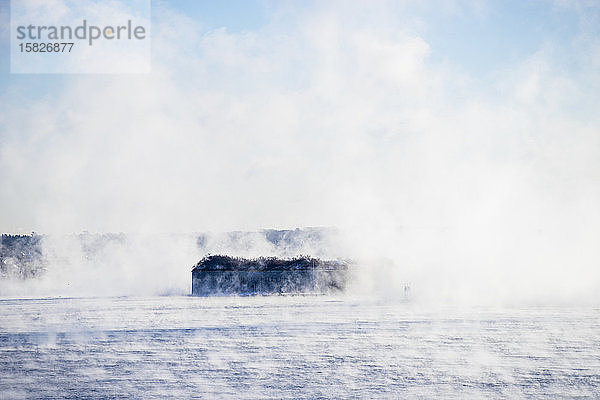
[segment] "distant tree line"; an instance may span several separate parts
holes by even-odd
[[[19,278],[24,279],[36,277],[45,272],[45,263],[42,250],[42,236],[34,233],[28,235],[20,235],[2,234],[0,242],[0,278]]]

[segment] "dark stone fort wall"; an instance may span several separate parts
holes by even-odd
[[[323,293],[345,289],[346,275],[341,271],[302,270],[270,271],[205,271],[199,270],[192,273],[192,294],[197,295],[228,294],[261,293],[308,293],[312,292]]]
[[[312,291],[314,287],[314,277],[312,271],[304,270],[297,271],[268,271],[264,272],[258,271],[194,271],[192,281],[192,294],[199,295],[213,294],[262,293],[297,292]]]

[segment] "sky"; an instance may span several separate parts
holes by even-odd
[[[600,4],[595,1],[246,1],[218,2],[153,0],[152,5],[152,73],[146,74],[9,74],[9,2],[1,0],[0,11],[0,226],[3,232],[25,233],[120,232],[202,232],[319,226],[336,227],[347,233],[349,246],[355,253],[382,254],[412,268],[414,280],[421,274],[451,275],[439,265],[460,266],[462,273],[455,276],[477,280],[482,260],[486,260],[486,282],[522,278],[524,293],[543,271],[551,291],[561,282],[572,282],[561,289],[566,297],[577,291],[597,292],[599,287],[600,185]]]
[[[596,2],[525,1],[503,2],[480,1],[300,2],[240,1],[236,2],[156,1],[152,2],[152,73],[139,75],[9,74],[7,23],[2,33],[1,111],[2,223],[5,232],[101,230],[105,231],[235,229],[356,224],[375,218],[394,220],[394,225],[452,225],[479,195],[491,197],[494,190],[489,174],[525,169],[537,178],[561,180],[533,189],[521,174],[514,183],[535,191],[528,200],[547,195],[544,189],[560,191],[597,189],[596,139],[598,99],[599,9]],[[1,14],[5,23],[8,18],[8,2],[2,2]],[[455,204],[443,197],[455,192]]]

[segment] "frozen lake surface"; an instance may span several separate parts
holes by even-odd
[[[446,308],[433,310],[407,303],[344,297],[296,296],[196,298],[198,297],[5,299],[0,300],[0,398],[90,398],[290,398],[399,398],[600,397],[600,310],[592,308],[514,308],[506,309]]]

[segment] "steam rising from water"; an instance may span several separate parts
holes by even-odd
[[[562,258],[565,249],[549,247],[543,233],[538,232],[538,238],[515,233],[513,241],[503,243],[500,250],[498,239],[507,239],[491,232],[482,232],[478,242],[461,242],[460,232],[445,229],[404,227],[394,232],[372,232],[311,228],[303,230],[164,235],[155,234],[141,235],[109,234],[47,235],[42,239],[47,272],[36,279],[0,279],[0,296],[38,297],[43,296],[184,295],[190,294],[191,268],[205,254],[226,254],[245,257],[270,256],[289,257],[304,254],[326,258],[350,259],[354,262],[348,294],[397,300],[407,299],[413,302],[434,305],[450,304],[493,305],[556,303],[586,303],[598,301],[598,273],[593,274],[593,265],[583,258],[574,263]],[[557,268],[563,262],[571,268]],[[392,237],[397,241],[383,242]]]
[[[0,279],[0,296],[103,296],[126,295],[186,295],[191,293],[191,268],[199,259],[208,254],[225,254],[251,258],[262,256],[290,257],[305,254],[327,258],[340,258],[340,250],[335,257],[333,250],[336,230],[328,229],[309,228],[303,230],[215,233],[189,234],[151,234],[141,235],[111,234],[45,235],[42,240],[43,263],[46,271],[34,279]]]
[[[30,99],[12,98],[18,85],[2,97],[0,163],[3,230],[48,233],[44,244],[49,263],[48,275],[36,281],[1,283],[1,295],[63,294],[84,295],[189,293],[189,267],[206,251],[238,255],[288,255],[285,251],[260,238],[229,242],[217,239],[198,249],[195,235],[156,235],[156,232],[253,231],[269,227],[336,226],[335,238],[297,251],[353,259],[358,265],[355,291],[385,296],[402,296],[405,284],[410,283],[413,300],[438,302],[597,301],[600,291],[600,182],[599,51],[599,41],[582,23],[580,40],[544,47],[504,68],[474,77],[431,56],[436,51],[418,32],[415,21],[400,29],[384,3],[370,10],[344,4],[341,10],[331,3],[292,16],[275,12],[266,27],[254,32],[204,31],[196,22],[165,8],[153,24],[153,72],[150,76],[81,76],[65,78],[62,90]],[[129,232],[123,242],[111,242],[89,259],[76,237],[64,234],[86,230],[101,232]]]

